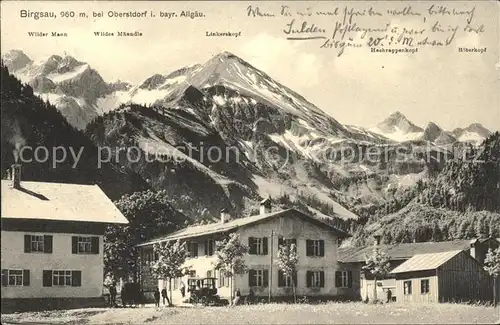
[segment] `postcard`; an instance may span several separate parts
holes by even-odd
[[[2,176],[1,205],[2,323],[107,324],[115,323],[206,324],[387,323],[498,323],[500,247],[500,4],[491,1],[81,1],[2,1],[1,6],[1,82]]]

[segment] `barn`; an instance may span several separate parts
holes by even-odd
[[[448,302],[471,301],[492,301],[493,297],[493,280],[484,270],[481,264],[474,258],[462,250],[449,251],[437,253],[419,254],[415,255],[394,269],[391,273],[395,277],[396,283],[396,295],[401,298],[401,302]]]

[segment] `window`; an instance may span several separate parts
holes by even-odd
[[[220,288],[226,286],[224,287],[228,287],[230,286],[230,282],[229,278],[225,277],[223,273],[224,272],[218,271],[219,276],[219,280],[218,287]]]
[[[23,282],[23,271],[21,270],[8,270],[8,285],[11,286],[22,286]]]
[[[262,254],[263,248],[263,242],[262,238],[255,238],[254,241],[254,246],[255,246],[254,250],[256,253],[257,254]]]
[[[412,293],[412,282],[410,281],[404,281],[403,284],[404,290],[404,294],[407,295],[411,295]]]
[[[255,280],[255,286],[262,286],[263,282],[263,270],[255,270],[254,274]]]
[[[286,276],[282,270],[278,270],[278,287],[292,287],[292,277],[290,276]],[[293,279],[293,284],[297,285],[297,281],[296,274],[294,274]]]
[[[30,284],[30,271],[28,270],[14,270],[2,269],[2,286],[29,286]]]
[[[324,271],[307,271],[306,275],[307,287],[316,287],[320,288],[325,286]]]
[[[144,256],[143,254],[145,262],[149,263],[150,262],[154,261],[154,251],[152,250],[146,250],[148,251],[144,251]]]
[[[71,286],[72,281],[71,280],[72,271],[63,271],[55,270],[57,271],[53,271],[53,286]]]
[[[206,240],[205,243],[205,255],[208,256],[213,256],[214,254],[214,240]]]
[[[260,269],[251,269],[253,270],[249,270],[249,286],[252,287],[267,287],[268,285],[268,280],[269,274],[268,270]]]
[[[72,253],[75,254],[99,254],[99,237],[95,236],[72,236]]]
[[[342,271],[336,271],[335,274],[335,285],[336,287],[345,288],[352,288],[352,271],[344,270]]]
[[[55,286],[59,287],[68,286],[81,286],[82,272],[77,270],[43,270],[43,287],[50,287]]]
[[[91,241],[91,237],[78,237],[78,253],[91,253],[92,244]]]
[[[320,257],[324,256],[324,240],[307,240],[306,243],[306,256],[315,257]]]
[[[224,278],[223,274],[219,269],[218,274],[218,287],[220,288],[224,286]]]
[[[429,279],[422,279],[420,283],[421,285],[421,294],[425,294],[429,293],[430,289],[430,286]]]
[[[43,235],[31,235],[31,252],[44,252],[44,240]]]
[[[189,242],[187,246],[188,252],[188,256],[192,258],[197,257],[198,257],[198,243],[196,242]]]
[[[249,237],[249,245],[250,251],[249,249],[249,254],[256,255],[267,255],[268,253],[268,239],[267,237],[257,238],[253,237]]]
[[[294,243],[297,248],[297,240],[295,239],[288,238],[284,238],[280,236],[278,239],[278,246],[282,246],[285,245],[289,246]]]
[[[24,253],[36,253],[34,252],[42,253],[52,253],[52,235],[42,235],[38,234],[34,235],[32,234],[28,234],[24,236]]]

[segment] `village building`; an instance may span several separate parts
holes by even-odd
[[[354,277],[353,285],[350,289],[349,296],[357,297],[357,299],[368,300],[374,300],[374,277],[361,271],[367,256],[371,254],[374,248],[377,247],[389,256],[391,273],[386,276],[382,279],[377,279],[376,289],[377,291],[377,299],[386,300],[387,291],[390,290],[392,294],[391,301],[408,301],[397,287],[397,273],[393,273],[397,268],[413,258],[419,256],[424,256],[424,258],[431,258],[435,254],[462,251],[467,255],[477,262],[476,265],[482,266],[489,248],[496,249],[499,245],[499,240],[492,238],[486,239],[460,240],[437,242],[407,243],[385,245],[381,243],[381,236],[375,236],[373,245],[362,247],[344,247],[339,249],[339,260],[341,267],[344,272],[351,271]],[[471,281],[483,281],[484,271],[480,271],[476,268],[478,270],[474,275],[470,273]],[[489,293],[481,296],[477,296],[477,301],[482,297],[488,298]],[[438,302],[439,298],[432,300]],[[453,284],[459,286],[459,282]],[[416,298],[411,301],[419,301]]]
[[[12,171],[12,180],[1,180],[1,250],[2,284],[1,294],[2,310],[14,308],[18,309],[33,308],[40,306],[51,307],[91,305],[102,301],[104,264],[103,259],[103,236],[107,224],[125,224],[129,222],[97,185],[87,185],[21,181],[21,165],[14,165]]]
[[[271,200],[261,201],[260,214],[243,218],[232,219],[224,209],[221,213],[220,221],[211,224],[189,227],[160,238],[140,244],[142,260],[140,280],[145,293],[158,289],[169,288],[167,279],[158,279],[151,275],[148,264],[154,257],[153,244],[178,240],[187,242],[189,257],[184,266],[190,266],[192,270],[191,276],[215,278],[219,296],[223,298],[231,298],[231,280],[233,290],[239,289],[245,297],[251,288],[259,299],[275,299],[293,295],[291,279],[284,276],[277,266],[276,257],[279,245],[286,241],[296,243],[299,257],[296,275],[294,279],[297,296],[336,297],[343,294],[343,286],[352,285],[352,274],[343,279],[338,269],[338,244],[347,234],[315,218],[294,209],[271,212]],[[240,241],[249,247],[249,252],[244,257],[248,272],[242,275],[237,275],[230,279],[223,276],[220,271],[214,269],[216,246],[216,241],[233,232],[239,234]],[[179,289],[182,283],[187,286],[187,277],[180,279],[174,279],[172,286],[174,303],[182,300]]]
[[[493,278],[488,275],[481,263],[463,250],[457,250],[447,252],[424,254],[417,254],[394,269],[391,274],[395,276],[396,289],[395,290],[397,296],[401,297],[402,302],[457,302],[480,301],[491,301],[493,298],[493,289],[494,283]]]

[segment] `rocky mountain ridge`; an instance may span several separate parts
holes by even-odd
[[[479,124],[475,123],[463,129],[458,128],[451,132],[442,131],[429,137],[422,128],[414,124],[398,111],[394,113],[375,127],[370,129],[343,125],[292,90],[274,80],[266,74],[232,53],[223,52],[215,56],[204,64],[194,64],[166,74],[156,74],[145,79],[142,83],[135,85],[121,81],[106,83],[97,71],[84,62],[70,56],[53,55],[44,59],[33,61],[21,50],[11,50],[1,57],[7,68],[23,82],[30,84],[37,95],[55,105],[73,126],[83,130],[88,123],[98,116],[115,109],[122,104],[137,104],[147,106],[173,106],[171,103],[190,86],[199,90],[215,85],[223,86],[253,101],[258,100],[264,104],[278,107],[286,113],[300,118],[301,123],[300,128],[302,133],[318,133],[322,137],[346,138],[377,143],[401,142],[416,140],[440,140],[435,144],[448,144],[457,141],[478,143],[492,133]],[[230,92],[225,94],[215,94],[214,101],[222,106]]]
[[[380,134],[397,142],[416,141],[426,141],[431,142],[437,145],[447,145],[459,142],[468,143],[477,145],[493,133],[478,123],[474,123],[465,128],[457,128],[452,131],[446,131],[434,122],[429,121],[426,126],[422,128],[414,124],[405,116],[398,111],[391,114],[388,118],[381,122],[375,127],[368,129],[374,132]]]

